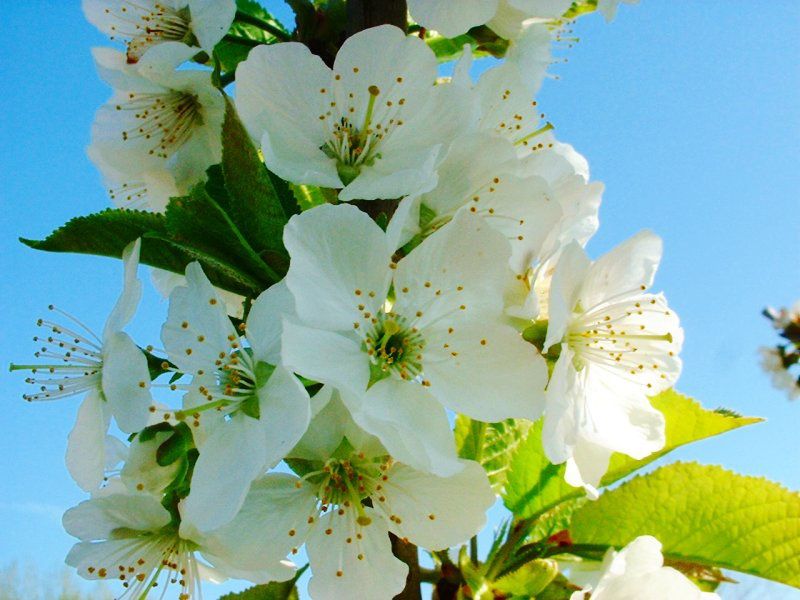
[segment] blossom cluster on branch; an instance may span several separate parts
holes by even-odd
[[[98,73],[113,89],[113,97],[97,111],[88,151],[118,208],[75,219],[32,247],[115,256],[124,262],[122,291],[100,335],[57,307],[40,324],[41,364],[14,367],[31,369],[29,401],[84,395],[68,444],[66,465],[77,484],[92,497],[65,513],[64,528],[79,539],[66,559],[86,579],[119,579],[127,597],[144,598],[156,587],[175,585],[181,599],[199,597],[201,580],[247,579],[287,598],[308,557],[311,598],[417,598],[420,579],[436,585],[437,598],[717,598],[712,589],[725,579],[712,559],[698,565],[671,548],[640,532],[623,542],[582,542],[569,520],[606,485],[681,444],[745,424],[746,418],[704,410],[683,396],[664,406],[680,373],[683,330],[663,294],[651,291],[663,250],[659,236],[644,230],[594,261],[584,248],[597,229],[603,185],[591,180],[587,160],[556,136],[535,98],[553,58],[550,50],[572,20],[597,9],[612,18],[617,0],[410,0],[410,22],[380,24],[349,35],[345,3],[292,1],[298,27],[291,32],[253,0],[83,0],[86,17],[120,46],[93,50]],[[138,345],[126,331],[142,297],[139,262],[152,266],[153,283],[170,301],[159,344]],[[481,556],[475,540],[499,494],[513,515]],[[677,438],[670,429],[678,406],[706,426]],[[490,55],[504,59],[471,78],[472,63]],[[416,548],[429,551],[436,569],[420,568]],[[452,77],[440,77],[440,63],[455,60]]]

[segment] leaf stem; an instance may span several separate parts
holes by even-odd
[[[246,24],[252,25],[269,33],[282,41],[289,41],[292,39],[290,34],[269,22],[250,14],[245,13],[241,11],[237,11],[235,15],[235,21]]]

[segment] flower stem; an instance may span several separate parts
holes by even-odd
[[[415,545],[404,541],[390,533],[393,554],[408,565],[409,571],[406,581],[406,585],[402,592],[394,597],[394,600],[422,600],[420,585],[421,581],[421,575],[418,557],[418,551]]]

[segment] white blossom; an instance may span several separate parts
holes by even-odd
[[[123,250],[124,274],[123,290],[105,324],[102,336],[98,336],[74,317],[51,305],[50,310],[68,318],[72,322],[65,326],[49,319],[39,319],[38,325],[48,330],[48,334],[33,340],[43,344],[35,357],[50,360],[49,364],[29,365],[12,365],[13,369],[30,369],[33,375],[25,381],[40,388],[37,392],[25,395],[27,401],[51,400],[82,394],[87,394],[78,410],[76,422],[69,436],[66,463],[71,475],[83,490],[92,491],[102,482],[106,466],[107,432],[112,415],[121,430],[128,433],[136,432],[147,424],[151,402],[150,377],[145,356],[128,335],[122,331],[134,315],[141,296],[141,283],[137,277],[140,241],[136,240]]]
[[[487,422],[513,417],[537,418],[541,411],[547,369],[541,356],[510,327],[501,324],[504,282],[508,276],[509,245],[502,235],[465,209],[396,264],[391,259],[397,245],[367,215],[350,205],[324,205],[291,218],[283,238],[292,259],[286,282],[294,297],[299,323],[289,320],[284,324],[282,357],[285,364],[303,376],[338,387],[357,424],[378,437],[394,457],[414,467],[447,476],[458,468],[444,406]]]
[[[248,569],[258,569],[263,564],[274,564],[288,555],[295,555],[305,542],[313,576],[309,584],[309,595],[317,600],[362,597],[376,600],[392,598],[405,585],[407,566],[392,554],[388,533],[393,532],[402,542],[409,542],[430,550],[441,550],[466,541],[484,525],[486,511],[495,501],[484,470],[476,463],[467,460],[458,474],[444,478],[419,471],[394,460],[376,439],[357,427],[334,391],[324,387],[315,400],[318,412],[306,436],[290,455],[303,461],[309,471],[301,477],[279,473],[269,474],[253,483],[242,510],[232,522],[210,535],[208,543],[213,550],[216,542],[226,548],[234,548],[236,564]]]
[[[90,499],[67,511],[62,519],[66,532],[80,539],[71,549],[66,559],[67,564],[76,568],[80,576],[86,579],[119,581],[125,590],[120,598],[141,599],[152,593],[162,598],[170,584],[179,587],[179,599],[201,598],[201,580],[221,583],[229,575],[249,579],[257,583],[291,577],[292,565],[278,561],[250,572],[239,569],[228,573],[212,566],[219,564],[226,568],[228,550],[217,542],[213,551],[207,548],[202,537],[195,534],[190,537],[179,530],[179,517],[167,510],[156,497],[145,494],[123,494],[116,493]],[[203,553],[204,561],[199,558],[199,553]]]
[[[787,395],[790,400],[795,400],[800,398],[800,379],[789,371],[784,363],[783,357],[778,347],[762,347],[758,349],[761,356],[761,367],[770,377],[771,382],[774,388],[783,392]]]
[[[513,145],[507,139],[482,132],[457,137],[439,166],[439,184],[430,192],[402,201],[413,206],[399,208],[399,216],[404,209],[409,211],[408,218],[395,219],[394,228],[402,219],[405,231],[398,236],[401,242],[413,235],[426,237],[451,221],[458,210],[464,208],[471,213],[482,217],[509,240],[512,250],[510,265],[516,274],[525,272],[534,258],[541,254],[543,246],[562,218],[562,210],[547,182],[537,175],[525,176],[522,163],[518,158]]]
[[[195,440],[200,456],[194,469],[191,492],[185,503],[184,512],[202,532],[210,530],[232,519],[241,505],[251,481],[279,462],[306,431],[309,419],[308,395],[300,382],[279,363],[282,315],[291,310],[291,297],[282,284],[271,287],[257,298],[249,313],[245,333],[250,347],[244,347],[226,312],[223,302],[196,262],[186,268],[187,285],[176,288],[171,294],[168,317],[162,329],[162,341],[170,359],[180,372],[191,377],[191,383],[174,386],[185,392],[183,409],[179,414],[199,432]]]
[[[595,262],[591,262],[579,244],[573,242],[564,250],[556,266],[549,295],[548,322],[544,351],[554,347],[561,350],[547,389],[547,402],[543,441],[548,458],[555,464],[567,462],[566,480],[573,485],[584,485],[593,496],[614,451],[640,459],[662,448],[665,442],[663,415],[651,405],[648,398],[672,386],[680,374],[681,362],[678,356],[684,338],[677,315],[669,308],[663,295],[647,293],[661,257],[662,242],[653,234],[644,230]]]
[[[409,9],[412,16],[421,26],[438,31],[448,37],[454,37],[475,26],[486,24],[500,36],[510,39],[518,38],[523,30],[526,23],[531,20],[552,20],[560,18],[571,6],[573,0],[409,0]]]
[[[198,46],[210,55],[214,47],[228,31],[234,19],[236,8],[236,0],[83,0],[82,4],[84,13],[89,21],[113,40],[119,40],[127,45],[126,59],[128,63],[137,63],[148,49],[165,42],[178,42],[191,46]],[[191,53],[196,54],[200,49],[194,48]]]
[[[593,600],[670,600],[721,600],[717,593],[703,592],[683,574],[674,568],[665,566],[661,550],[662,544],[653,536],[639,536],[619,552],[609,549],[604,558],[601,575],[597,584],[583,591],[575,592],[571,595],[571,600],[585,600],[589,597]]]
[[[110,48],[96,48],[93,53],[100,76],[116,90],[113,97],[97,111],[93,125],[89,156],[96,160],[99,168],[116,185],[140,186],[155,177],[159,184],[184,191],[205,176],[206,169],[221,159],[221,128],[225,107],[223,96],[212,84],[209,71],[175,69],[186,58],[191,49],[176,42],[165,42],[152,49],[135,65],[126,64],[124,55]],[[165,201],[163,192],[148,202],[151,208],[160,208]],[[173,181],[163,182],[163,171],[168,171]]]
[[[433,52],[417,37],[406,37],[400,29],[386,25],[365,30],[347,39],[338,52],[332,70],[300,43],[285,43],[255,48],[237,70],[237,109],[250,133],[260,141],[266,164],[278,175],[292,182],[344,189],[339,194],[340,200],[394,198],[430,189],[436,184],[435,164],[441,149],[462,128],[468,100],[460,87],[444,84],[435,86],[438,66]]]

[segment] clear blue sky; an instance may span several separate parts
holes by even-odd
[[[757,367],[756,347],[776,339],[759,313],[764,304],[785,305],[800,297],[800,5],[795,0],[678,2],[666,0],[645,0],[637,7],[622,6],[616,21],[608,25],[597,15],[583,19],[574,27],[581,43],[560,53],[570,60],[551,69],[562,78],[545,84],[539,100],[562,140],[570,142],[589,159],[594,177],[607,185],[601,213],[601,229],[588,248],[597,256],[645,226],[654,230],[665,239],[665,257],[656,282],[682,319],[686,331],[685,366],[678,388],[709,407],[726,406],[745,414],[767,417],[768,422],[677,451],[671,458],[720,464],[742,473],[765,476],[800,490],[800,403],[789,404]],[[0,230],[1,365],[31,360],[35,320],[53,302],[86,320],[98,332],[119,291],[120,264],[110,259],[39,253],[20,245],[17,236],[40,238],[72,216],[102,210],[108,202],[98,176],[84,152],[94,111],[111,93],[94,73],[89,47],[107,43],[82,17],[78,1],[31,0],[4,5],[4,34],[0,39],[4,90],[0,98],[0,197],[3,203]],[[74,420],[78,399],[33,405],[22,402],[23,374],[0,377],[3,407],[0,427],[0,566],[13,560],[34,561],[45,569],[57,568],[73,540],[60,529],[60,513],[84,498],[68,477],[63,461],[66,438]],[[149,289],[131,331],[141,343],[155,342],[166,305]],[[798,592],[760,591],[724,591],[725,598],[800,598]],[[220,592],[208,588],[210,599]]]

